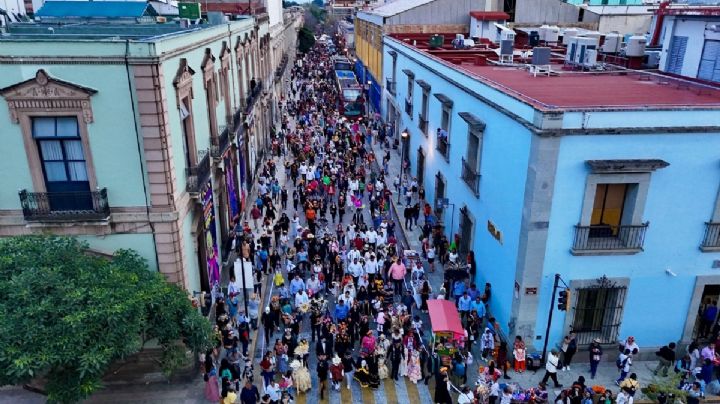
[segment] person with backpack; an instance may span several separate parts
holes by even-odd
[[[630,349],[626,348],[623,352],[619,354],[618,358],[616,360],[616,366],[620,372],[620,377],[616,381],[616,385],[620,386],[620,384],[627,376],[630,370],[632,363],[632,353]]]

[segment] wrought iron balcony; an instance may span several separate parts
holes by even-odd
[[[108,202],[106,187],[95,191],[57,192],[30,192],[22,189],[19,194],[25,220],[30,221],[55,221],[59,222],[74,221],[87,221],[106,220],[110,215],[110,208]]]
[[[394,96],[396,95],[396,82],[388,78],[386,81],[386,88],[388,92]]]
[[[579,255],[600,254],[632,254],[637,253],[643,250],[644,238],[648,227],[648,223],[636,225],[621,225],[617,226],[611,225],[575,226],[575,235],[572,250],[573,254]]]
[[[449,149],[450,145],[446,137],[439,137],[438,136],[437,141],[436,149],[444,156],[446,160],[449,159]]]
[[[231,144],[231,139],[230,132],[227,128],[221,132],[221,134],[217,137],[211,137],[210,153],[213,158],[217,159],[222,158],[225,153],[229,148]]]
[[[478,172],[476,167],[471,167],[465,159],[466,158],[462,158],[462,180],[466,183],[476,196],[480,195],[479,194],[479,185],[480,175]]]
[[[405,112],[410,116],[411,120],[413,116],[413,105],[411,101],[406,99],[405,102]]]
[[[418,126],[422,133],[426,136],[428,135],[428,121],[423,115],[419,115],[419,121]]]
[[[192,167],[186,168],[186,190],[188,193],[195,194],[199,193],[204,185],[209,181],[211,172],[210,167],[210,153],[206,153],[197,165]]]
[[[282,57],[278,67],[276,70],[275,75],[275,82],[278,82],[281,78],[285,71],[288,63],[288,55],[284,54]]]
[[[720,222],[706,222],[706,228],[702,244],[700,249],[704,249],[715,250],[720,249]]]

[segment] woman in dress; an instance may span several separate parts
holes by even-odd
[[[205,375],[205,392],[204,390],[206,400],[213,402],[219,402],[221,396],[220,395],[217,372],[216,368],[212,367]]]
[[[303,393],[311,389],[312,384],[309,372],[307,368],[303,365],[299,359],[296,359],[291,362],[290,366],[292,371],[293,382],[298,393]]]
[[[449,378],[447,372],[448,371],[447,367],[441,367],[440,370],[440,377],[435,389],[434,402],[438,404],[452,404],[452,399],[450,395],[449,388]]]
[[[407,347],[403,345],[404,356],[405,360],[400,361],[399,371],[399,375],[400,377],[404,377],[408,375],[408,360],[407,360],[409,357],[408,352],[409,354]]]
[[[368,366],[366,360],[362,360],[360,367],[355,370],[353,378],[359,383],[361,387],[369,387],[369,382],[370,374]]]
[[[419,351],[415,350],[412,350],[410,355],[408,359],[408,364],[407,369],[408,377],[410,381],[416,384],[420,380],[422,379],[422,373],[420,365],[420,358]]]
[[[420,309],[425,313],[429,312],[428,311],[427,301],[428,301],[432,292],[432,288],[430,287],[429,282],[426,280],[424,280],[420,291],[421,299],[421,305]]]

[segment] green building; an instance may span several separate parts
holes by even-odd
[[[263,79],[274,77],[270,63],[267,18],[246,17],[216,25],[191,25],[144,18],[136,21],[94,22],[90,19],[74,24],[12,24],[0,39],[0,139],[3,151],[0,202],[0,236],[47,233],[79,236],[101,253],[111,253],[122,247],[139,251],[153,267],[191,291],[209,290],[218,281],[233,219],[240,218],[256,166],[262,157],[271,120]]]

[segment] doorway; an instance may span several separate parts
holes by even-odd
[[[195,231],[198,263],[198,267],[201,291],[210,292],[210,288],[207,267],[206,240],[206,234],[202,217],[202,212],[195,208],[195,214],[199,216],[199,217]]]
[[[417,170],[416,177],[417,175],[418,184],[424,186],[424,182],[425,160],[425,156],[422,147],[420,147],[419,149],[418,147],[417,164]]]
[[[718,320],[717,311],[717,305],[720,298],[720,285],[716,284],[708,284],[704,286],[700,301],[700,303],[697,308],[697,316],[693,332],[693,339],[702,339],[707,338],[712,335],[713,330]],[[712,307],[716,307],[713,311]]]

